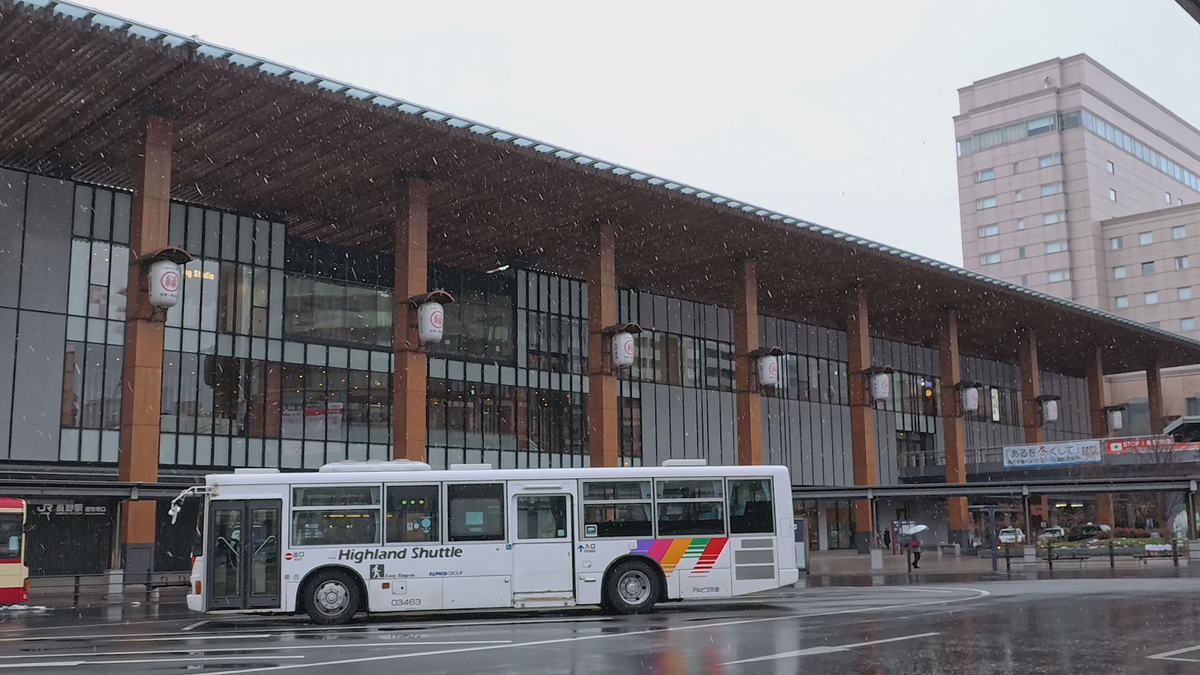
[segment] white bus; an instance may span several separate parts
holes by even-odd
[[[661,601],[739,596],[797,583],[799,575],[794,552],[791,487],[785,466],[705,466],[703,462],[676,460],[659,467],[493,470],[489,465],[457,465],[439,472],[420,462],[346,462],[328,465],[314,473],[279,473],[273,470],[240,470],[206,477],[205,485],[184,491],[174,505],[190,494],[203,494],[203,551],[193,564],[187,607],[198,612],[305,613],[322,625],[344,623],[361,610],[371,613],[496,608],[557,608],[596,604],[618,613],[644,613]]]

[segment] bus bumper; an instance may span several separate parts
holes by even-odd
[[[192,611],[201,612],[205,611],[203,605],[203,597],[200,595],[192,594],[188,594],[186,598],[187,608]]]
[[[23,588],[17,588],[0,588],[0,606],[17,605],[24,605],[28,600],[28,592]]]
[[[780,586],[790,586],[796,584],[799,580],[799,569],[786,569],[780,569],[779,574]]]

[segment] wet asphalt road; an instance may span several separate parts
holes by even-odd
[[[479,673],[532,675],[558,673],[634,674],[965,673],[1081,673],[1200,674],[1200,578],[1135,578],[1131,579],[1062,579],[872,587],[837,586],[794,589],[746,601],[664,606],[652,616],[612,617],[590,611],[551,614],[505,613],[370,619],[353,626],[328,629],[295,618],[217,617],[191,614],[174,604],[102,609],[0,612],[0,673],[229,673],[277,672],[283,675],[412,673],[458,675]]]

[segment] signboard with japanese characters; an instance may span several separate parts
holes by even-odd
[[[1095,440],[1012,446],[1003,447],[1003,464],[1005,468],[1019,468],[1042,467],[1100,463],[1101,456],[1100,442]]]

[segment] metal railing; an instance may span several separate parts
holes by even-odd
[[[190,572],[173,573],[152,573],[148,579],[130,580],[123,577],[119,580],[105,575],[62,575],[35,577],[30,579],[30,603],[35,604],[49,604],[61,606],[63,601],[70,597],[70,607],[78,607],[92,598],[107,603],[114,595],[120,595],[122,599],[144,595],[147,604],[157,598],[162,589],[186,589],[190,583]]]

